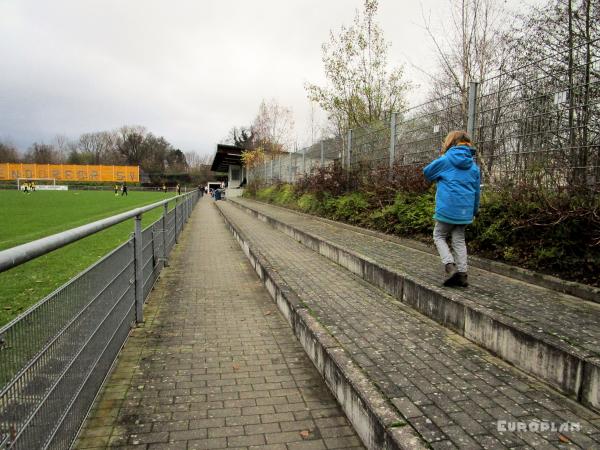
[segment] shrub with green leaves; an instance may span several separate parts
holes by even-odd
[[[316,213],[319,209],[321,202],[319,202],[314,194],[306,193],[301,195],[297,202],[299,209],[307,213]]]
[[[257,190],[256,193],[256,198],[261,201],[268,202],[272,202],[273,197],[275,193],[276,193],[278,189],[276,185],[270,185],[272,186],[265,187]]]
[[[467,241],[470,252],[489,258],[573,280],[600,286],[600,199],[589,194],[578,196],[547,193],[512,186],[482,195],[480,212],[471,225],[467,226]],[[430,242],[434,224],[435,188],[431,186],[426,190],[414,173],[393,172],[401,180],[389,185],[363,183],[358,190],[351,190],[357,179],[347,176],[339,166],[325,168],[312,178],[308,178],[298,185],[280,184],[258,189],[255,198],[262,201],[274,203],[329,218],[363,226],[405,237]]]
[[[367,215],[367,210],[369,207],[369,202],[367,201],[366,194],[359,192],[353,192],[355,193],[346,194],[335,199],[335,210],[333,213],[333,219],[344,221],[351,223],[363,223]]]
[[[285,206],[289,205],[294,202],[295,202],[295,198],[293,185],[289,184],[284,184],[279,187],[272,197],[273,202],[279,205]]]

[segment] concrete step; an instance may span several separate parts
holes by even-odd
[[[535,376],[574,399],[593,409],[600,410],[600,304],[484,270],[471,268],[469,274],[471,286],[467,289],[441,287],[441,265],[437,256],[384,238],[376,233],[363,233],[352,227],[246,199],[236,199],[231,203],[342,266],[406,304],[530,374]]]
[[[600,416],[504,362],[456,333],[433,321],[364,280],[227,202],[219,202],[217,206],[231,230],[311,359],[340,403],[367,448],[517,448],[592,448],[600,445]]]

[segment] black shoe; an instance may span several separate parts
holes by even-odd
[[[448,263],[445,267],[446,277],[443,284],[445,286],[453,286],[457,285],[458,277],[458,272],[455,263]]]
[[[463,287],[467,287],[469,286],[467,273],[465,272],[458,272],[458,275],[457,286]]]

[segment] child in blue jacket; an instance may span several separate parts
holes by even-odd
[[[434,242],[439,253],[446,272],[445,286],[468,286],[467,273],[467,251],[465,239],[465,225],[472,223],[474,215],[478,213],[480,193],[480,171],[473,159],[474,151],[469,135],[463,131],[451,131],[444,141],[441,151],[442,155],[423,169],[423,173],[428,180],[437,183],[436,202],[434,218],[436,222],[433,233]],[[447,241],[451,237],[452,253],[449,247]]]

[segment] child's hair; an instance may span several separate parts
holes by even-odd
[[[471,145],[472,141],[470,137],[466,131],[460,130],[456,130],[448,133],[448,134],[443,142],[441,152],[443,154],[450,148],[459,144],[466,144]]]

